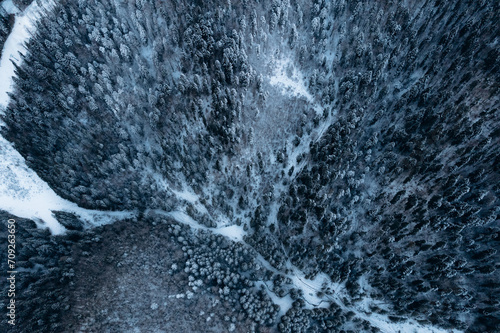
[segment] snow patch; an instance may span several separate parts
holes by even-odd
[[[270,289],[265,282],[261,281],[257,281],[255,285],[257,287],[266,289],[269,296],[272,299],[273,303],[279,305],[280,309],[279,314],[280,317],[286,314],[287,311],[292,308],[293,302],[293,301],[289,295],[287,295],[283,297],[279,297],[273,292]]]
[[[98,225],[110,223],[117,220],[133,216],[132,212],[110,212],[82,209],[75,204],[60,197],[32,170],[26,166],[24,158],[14,149],[10,143],[0,136],[0,209],[23,218],[33,219],[43,226],[47,226],[53,234],[59,234],[64,233],[65,229],[56,219],[53,215],[51,211],[63,211],[73,213],[81,217],[81,219],[89,225]]]
[[[23,157],[2,137],[0,137],[0,209],[7,211],[12,214],[23,218],[38,219],[45,221],[52,233],[59,234],[64,232],[64,227],[57,222],[48,206],[55,210],[62,210],[66,205],[63,199],[57,196],[48,185],[26,166]]]
[[[166,213],[158,212],[160,211],[155,211],[156,213],[160,213],[160,214],[169,216],[181,223],[189,225],[192,228],[197,230],[200,229],[207,229],[207,228],[201,225],[188,215],[184,212],[180,211],[174,211]]]
[[[200,213],[204,213],[207,214],[208,212],[207,208],[202,204],[201,204],[199,200],[199,196],[190,191],[183,189],[183,191],[178,191],[171,189],[171,190],[177,197],[186,201],[192,204]]]
[[[233,225],[231,226],[222,227],[214,229],[214,233],[222,235],[227,237],[234,241],[242,242],[243,240],[243,236],[247,234],[246,233],[243,228],[242,226]]]
[[[193,203],[193,204],[197,202],[199,198],[198,197],[197,195],[184,189],[182,192],[173,190],[171,191],[179,197],[189,202]]]
[[[183,211],[175,211],[167,212],[160,210],[152,210],[150,211],[156,214],[168,216],[172,218],[178,222],[185,224],[196,230],[202,229],[207,230],[215,234],[218,234],[229,238],[234,241],[240,242],[244,242],[243,238],[246,234],[242,226],[233,225],[220,227],[216,228],[209,228],[199,223],[190,216]]]
[[[295,67],[290,59],[279,59],[276,63],[273,74],[269,79],[269,83],[272,85],[281,87],[284,94],[288,94],[294,96],[301,96],[305,98],[312,103],[314,97],[309,93],[305,84],[303,76],[301,72]]]
[[[134,217],[137,215],[135,212],[121,211],[106,211],[90,210],[78,207],[77,205],[68,201],[69,205],[64,207],[63,211],[72,212],[79,216],[82,221],[86,222],[86,227],[92,227],[110,224],[114,223],[114,222]]]
[[[0,63],[0,106],[6,107],[9,101],[8,93],[12,91],[12,86],[15,68],[11,60],[20,65],[20,58],[19,53],[25,54],[26,50],[24,46],[29,39],[36,23],[40,19],[41,15],[39,14],[42,10],[37,1],[33,1],[31,5],[27,7],[24,12],[16,15],[14,25],[12,31],[5,42]],[[8,11],[13,11],[15,7],[19,11],[12,3],[12,1],[8,1],[3,3],[4,8]]]
[[[12,0],[5,0],[1,5],[8,14],[16,14],[20,11],[17,6],[16,7]]]

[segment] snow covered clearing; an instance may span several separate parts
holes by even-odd
[[[168,212],[160,210],[150,210],[146,211],[146,215],[151,212],[155,214],[161,215],[168,216],[181,223],[189,226],[196,231],[201,229],[210,231],[210,232],[224,236],[234,241],[240,242],[244,242],[243,238],[247,233],[243,230],[243,226],[232,225],[228,226],[223,226],[215,228],[209,228],[199,223],[183,211],[174,211]]]
[[[184,212],[180,211],[167,212],[167,213],[159,211],[154,211],[157,213],[168,216],[172,217],[172,218],[181,223],[188,225],[192,228],[196,230],[201,229],[209,229],[204,226],[200,224]]]
[[[243,236],[247,233],[244,231],[242,226],[232,225],[233,226],[221,227],[214,229],[214,233],[216,233],[227,237],[234,241],[243,242]]]
[[[43,220],[54,234],[61,234],[65,230],[53,216],[50,207],[54,210],[61,210],[69,204],[57,196],[46,183],[41,180],[34,172],[27,167],[23,158],[4,138],[0,136],[0,208],[20,217],[38,220]],[[8,93],[11,92],[14,73],[14,66],[11,59],[19,63],[19,53],[25,52],[24,43],[28,41],[31,29],[33,29],[34,23],[39,17],[40,8],[35,0],[23,13],[16,16],[13,29],[5,43],[0,62],[0,108],[5,108],[9,101]],[[10,0],[2,4],[10,12],[15,12],[14,6]]]
[[[329,278],[324,274],[319,274],[312,280],[306,279],[301,271],[294,269],[294,273],[289,276],[296,287],[303,291],[303,296],[306,303],[306,308],[327,307],[329,306],[330,302],[321,297],[316,294],[321,291],[323,286]]]
[[[302,74],[292,63],[290,59],[281,59],[278,60],[274,69],[273,75],[269,77],[269,81],[271,85],[282,87],[284,93],[289,94],[293,96],[300,96],[305,97],[308,101],[313,102],[313,96],[309,93],[305,84],[304,79]]]
[[[199,200],[198,196],[195,194],[186,190],[181,191],[183,192],[172,190],[172,192],[178,196],[178,197],[183,199],[194,204],[195,203]]]

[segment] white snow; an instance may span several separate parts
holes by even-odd
[[[208,213],[208,211],[206,207],[202,204],[201,204],[199,200],[199,196],[192,192],[184,188],[182,192],[171,189],[170,189],[177,197],[182,199],[190,203],[201,213]],[[166,188],[169,186],[164,182]]]
[[[300,96],[305,97],[308,101],[313,102],[313,96],[309,93],[305,84],[304,79],[302,74],[293,64],[291,60],[287,58],[288,59],[281,59],[276,62],[276,66],[274,69],[273,75],[269,77],[269,83],[272,85],[278,86],[282,88],[283,92],[289,94],[293,96]]]
[[[0,209],[7,211],[12,214],[20,217],[38,219],[43,220],[54,234],[60,234],[65,230],[52,215],[48,207],[52,207],[57,210],[64,206],[62,199],[57,196],[36,174],[25,165],[24,160],[16,150],[2,137],[0,137]]]
[[[293,301],[289,295],[287,295],[283,297],[278,297],[275,293],[271,291],[267,285],[267,284],[262,281],[259,281],[254,285],[259,288],[263,286],[266,291],[267,289],[267,294],[269,295],[273,302],[274,303],[280,306],[280,309],[279,316],[281,316],[285,315],[287,311],[291,308],[292,308]]]
[[[75,204],[60,197],[32,170],[26,166],[24,158],[13,148],[11,144],[2,137],[0,137],[0,209],[20,217],[33,219],[41,223],[49,228],[53,234],[60,234],[65,231],[64,227],[53,217],[52,211],[57,210],[75,213],[80,216],[82,220],[92,225],[98,225],[110,223],[116,220],[132,216],[132,212],[108,212],[91,210],[87,210],[79,207]]]
[[[12,85],[14,73],[14,66],[11,61],[12,60],[19,64],[20,62],[20,58],[19,53],[25,53],[26,51],[24,45],[29,39],[31,35],[30,31],[34,30],[34,25],[40,17],[39,13],[43,9],[39,6],[37,1],[33,1],[31,5],[27,7],[23,13],[18,13],[15,18],[15,22],[12,31],[6,41],[2,53],[2,57],[0,61],[0,107],[2,106],[6,107],[9,100],[8,93],[12,91]],[[15,10],[11,1],[8,1],[2,5],[11,12]]]
[[[215,234],[216,233],[227,237],[234,241],[237,241],[242,242],[243,240],[243,236],[247,233],[243,230],[242,226],[233,225],[231,226],[221,227],[214,229]]]
[[[179,222],[183,223],[188,225],[194,229],[205,229],[207,228],[201,225],[188,215],[184,212],[178,211],[174,211],[167,214]]]
[[[23,158],[4,137],[0,137],[0,209],[20,217],[33,219],[39,223],[44,224],[55,234],[63,233],[65,229],[54,217],[51,210],[62,210],[72,205],[55,194],[49,186],[27,167]],[[35,0],[23,13],[16,15],[15,22],[11,33],[5,42],[0,61],[0,113],[6,107],[9,101],[8,93],[11,92],[14,73],[14,66],[11,59],[19,63],[19,53],[25,52],[24,43],[28,40],[35,21],[40,17],[36,14],[41,10]],[[17,12],[11,1],[7,1],[2,4],[6,10],[11,13]]]
[[[1,5],[8,14],[15,14],[19,13],[19,9],[15,6],[12,0],[4,0]]]
[[[117,221],[122,220],[133,217],[137,215],[135,212],[125,211],[106,211],[92,210],[81,208],[72,202],[66,201],[67,205],[62,210],[66,212],[72,212],[79,216],[86,223],[86,227],[93,227],[113,223]]]
[[[196,203],[198,200],[199,199],[197,195],[185,189],[182,192],[173,190],[171,191],[179,197],[187,201],[192,203]]]
[[[322,298],[317,296],[317,292],[321,291],[323,284],[330,279],[324,274],[319,274],[312,280],[306,279],[301,271],[294,269],[293,274],[289,275],[295,287],[296,287],[302,290],[304,299],[306,302],[306,308],[329,307],[330,302]]]
[[[156,214],[168,216],[173,218],[178,222],[188,225],[195,230],[203,229],[229,238],[234,241],[243,242],[243,238],[246,234],[242,226],[233,225],[214,228],[210,228],[203,225],[197,222],[184,211],[175,211],[167,212],[160,210],[151,210],[146,212],[147,213],[152,212]]]

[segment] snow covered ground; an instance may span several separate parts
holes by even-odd
[[[322,273],[317,275],[313,280],[306,279],[301,271],[293,266],[293,274],[289,275],[295,286],[303,291],[304,298],[306,301],[306,307],[311,307],[311,305],[316,305],[313,307],[321,307],[326,306],[333,302],[346,311],[350,311],[355,312],[356,316],[369,322],[373,326],[379,328],[382,332],[391,333],[443,333],[447,332],[457,333],[461,331],[455,330],[450,331],[430,326],[422,325],[412,319],[401,322],[394,322],[389,319],[387,315],[378,314],[367,310],[367,304],[376,304],[381,302],[367,297],[359,302],[354,301],[352,305],[347,306],[342,299],[349,299],[349,297],[341,285],[331,282],[328,276]],[[325,285],[333,291],[333,294],[320,297],[316,293],[322,290]],[[365,282],[366,289],[368,287]]]
[[[44,182],[31,170],[27,167],[23,158],[4,138],[0,136],[0,208],[18,216],[43,221],[55,235],[64,231],[64,229],[53,216],[48,207],[55,209],[60,209],[67,204],[53,192],[48,185]],[[28,40],[35,21],[39,18],[37,13],[41,10],[36,1],[22,13],[16,15],[14,27],[5,43],[0,62],[0,113],[6,107],[9,101],[8,93],[12,91],[12,79],[14,75],[14,66],[12,60],[19,64],[19,53],[25,52],[24,43]],[[10,0],[2,4],[9,13],[19,12]]]
[[[19,9],[15,6],[12,0],[4,0],[1,5],[8,14],[17,14],[19,13]]]
[[[233,241],[244,242],[243,238],[247,233],[243,230],[243,226],[232,225],[226,226],[221,226],[214,228],[210,228],[203,225],[194,220],[194,219],[183,211],[174,211],[168,212],[160,210],[150,210],[145,212],[147,214],[151,212],[157,214],[171,217],[178,222],[185,224],[189,226],[195,230],[201,230],[199,229],[207,230],[215,234],[218,234],[227,237]]]
[[[290,59],[279,59],[276,63],[273,73],[273,75],[269,77],[269,81],[271,85],[275,85],[281,87],[284,93],[289,94],[293,96],[301,96],[305,98],[312,103],[313,97],[309,92],[304,81],[304,77],[300,71],[295,67]]]
[[[243,241],[243,236],[247,233],[244,231],[242,226],[232,225],[231,226],[221,227],[214,229],[214,233],[216,233],[227,237],[234,241],[244,242]]]
[[[177,196],[177,197],[186,201],[190,203],[201,213],[207,214],[208,212],[207,208],[202,204],[200,202],[199,196],[191,191],[190,191],[185,188],[184,188],[182,192],[174,190],[171,191]]]
[[[36,23],[40,18],[40,12],[44,9],[39,6],[37,1],[33,1],[31,5],[27,7],[23,13],[20,13],[16,6],[10,0],[4,2],[2,5],[7,12],[12,13],[17,13],[15,17],[15,22],[11,33],[5,42],[0,63],[0,107],[6,107],[8,103],[9,99],[8,93],[12,91],[12,85],[15,67],[11,61],[13,61],[17,64],[20,64],[20,58],[19,53],[25,53],[24,45],[29,39]],[[49,1],[44,2],[48,5]]]
[[[322,286],[329,281],[328,277],[324,274],[319,274],[313,279],[315,280],[306,279],[303,273],[299,270],[295,268],[292,274],[289,275],[295,287],[302,290],[304,299],[306,302],[306,308],[328,307],[330,303],[327,299],[318,296],[318,292],[322,291]]]
[[[2,137],[0,139],[0,209],[20,217],[33,219],[41,225],[49,228],[53,234],[59,234],[65,231],[64,227],[56,220],[52,214],[55,210],[75,213],[80,216],[82,220],[86,222],[90,225],[98,225],[110,223],[116,220],[126,218],[134,214],[130,212],[108,212],[89,210],[78,207],[77,205],[58,196],[34,171],[27,167],[24,158],[13,148],[11,144]]]
[[[285,315],[287,311],[291,308],[292,308],[293,302],[293,301],[289,295],[282,297],[277,296],[274,292],[271,291],[267,283],[262,282],[264,281],[260,281],[256,283],[256,287],[259,288],[263,287],[266,291],[274,303],[280,306],[279,316],[281,316]],[[271,284],[271,282],[268,283]]]

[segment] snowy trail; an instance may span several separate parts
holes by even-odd
[[[169,212],[157,209],[152,209],[150,210],[146,210],[145,213],[147,215],[152,213],[153,214],[161,215],[170,217],[180,223],[185,224],[189,226],[195,230],[206,230],[211,232],[217,234],[224,236],[234,241],[239,242],[244,242],[243,238],[246,234],[242,226],[233,225],[229,226],[221,226],[214,228],[210,228],[203,225],[199,223],[183,211],[171,211]]]
[[[351,306],[347,306],[342,299],[349,297],[343,290],[341,285],[331,282],[329,278],[326,274],[318,274],[314,280],[305,279],[302,272],[294,267],[294,279],[292,279],[295,285],[303,290],[306,301],[311,300],[331,303],[335,303],[346,311],[351,311],[355,313],[357,317],[367,321],[373,326],[379,328],[382,332],[391,333],[410,332],[427,333],[457,333],[462,332],[457,330],[447,330],[438,328],[431,326],[422,325],[412,319],[397,323],[390,320],[387,315],[372,313],[368,314],[355,303]],[[323,285],[328,286],[336,292],[330,295],[326,295],[321,299],[313,293],[321,291]],[[371,299],[367,297],[365,301],[375,304],[376,300]]]

